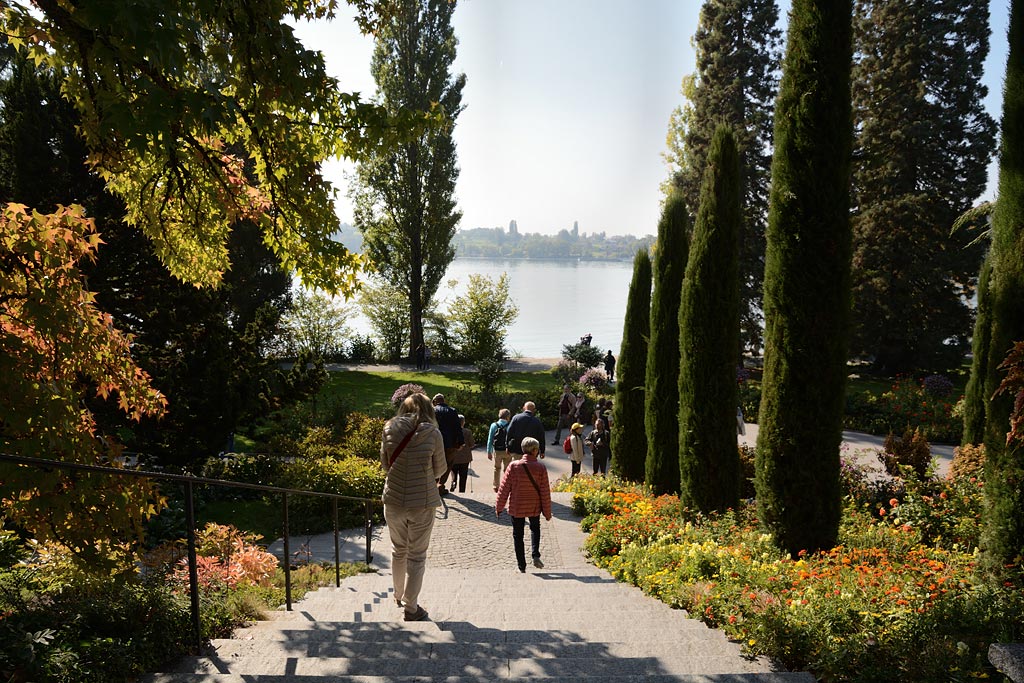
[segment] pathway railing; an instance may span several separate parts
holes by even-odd
[[[13,455],[0,453],[0,461],[42,469],[61,469],[102,473],[114,476],[126,476],[182,483],[184,487],[187,534],[187,552],[189,575],[190,607],[194,640],[198,649],[202,643],[200,623],[194,492],[194,485],[217,486],[248,489],[281,495],[282,529],[285,582],[286,610],[292,611],[291,589],[291,562],[288,505],[289,495],[298,495],[331,498],[334,536],[334,554],[336,586],[340,586],[340,554],[338,508],[338,500],[364,502],[364,518],[366,562],[369,566],[372,561],[371,547],[373,506],[380,500],[274,486],[254,484],[176,474],[84,464]]]

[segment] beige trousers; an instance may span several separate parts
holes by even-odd
[[[436,507],[410,508],[386,504],[383,509],[392,544],[392,562],[393,582],[396,598],[404,602],[406,612],[415,612],[418,607],[418,598],[422,585],[425,567],[425,561],[435,517]]]
[[[493,486],[496,491],[500,485],[501,477],[506,469],[513,459],[513,455],[506,450],[498,451],[494,451],[494,481]]]

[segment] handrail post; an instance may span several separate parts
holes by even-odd
[[[370,566],[372,559],[371,548],[372,526],[372,502],[368,499],[365,503],[365,527],[366,549],[366,564]]]
[[[339,535],[338,502],[336,498],[332,498],[332,510],[334,534],[334,555],[335,563],[336,587],[340,587],[340,558]]]
[[[189,575],[190,607],[193,637],[197,655],[201,651],[202,645],[200,615],[198,577],[194,504],[193,485],[191,481],[185,481],[185,490],[186,521],[187,529],[187,552]]]
[[[292,611],[291,589],[290,556],[289,527],[288,506],[288,493],[282,493],[282,522],[284,563],[285,583],[286,611]]]

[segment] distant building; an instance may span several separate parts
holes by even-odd
[[[574,221],[573,227],[571,233],[574,238],[575,238],[579,236],[579,230],[578,221]]]
[[[516,220],[510,220],[508,231],[510,235],[518,235],[518,228]]]

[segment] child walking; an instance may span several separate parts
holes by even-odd
[[[539,441],[532,437],[525,437],[521,444],[524,455],[510,464],[503,475],[499,488],[496,503],[496,516],[500,516],[507,503],[513,526],[513,541],[519,571],[525,574],[526,564],[524,542],[525,524],[528,518],[531,532],[531,545],[533,565],[538,568],[544,568],[540,553],[540,515],[543,514],[546,520],[551,521],[551,506],[550,489],[546,467],[538,461]]]

